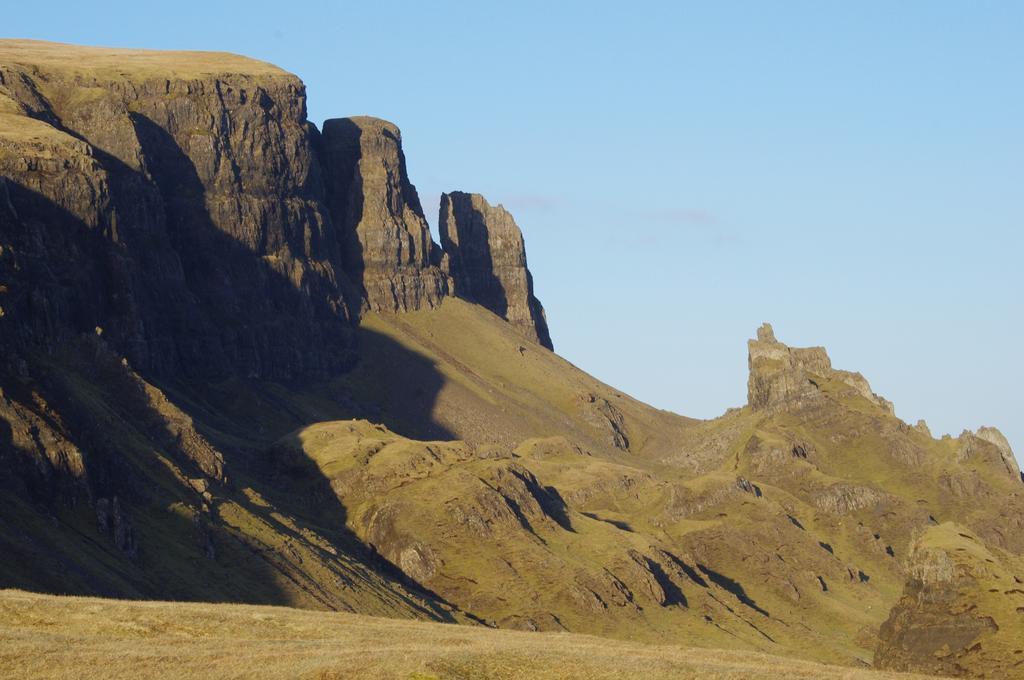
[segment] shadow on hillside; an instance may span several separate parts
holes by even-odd
[[[385,425],[391,431],[408,438],[420,440],[450,440],[455,438],[455,434],[435,418],[434,409],[437,397],[446,380],[432,359],[406,347],[391,337],[361,326],[357,331],[360,358],[351,373],[339,381],[353,402],[354,416]]]
[[[336,608],[361,571],[341,569],[342,562],[362,564],[384,583],[412,611],[443,620],[453,619],[438,596],[416,584],[346,529],[346,510],[311,461],[282,469],[267,442],[309,423],[330,418],[368,416],[381,406],[334,391],[345,382],[330,379],[352,363],[353,334],[324,278],[313,273],[298,286],[263,258],[260,251],[220,230],[207,211],[210,203],[193,164],[166,131],[139,115],[135,120],[159,196],[152,194],[153,184],[122,164],[111,168],[115,204],[139,198],[128,193],[147,187],[143,199],[165,209],[165,218],[108,229],[91,226],[36,191],[9,180],[10,197],[24,223],[0,237],[29,257],[5,296],[5,323],[15,326],[11,345],[27,358],[31,380],[20,404],[38,415],[57,414],[54,430],[83,451],[88,507],[57,492],[43,499],[24,499],[53,521],[45,536],[25,536],[28,543],[57,546],[57,555],[38,564],[37,588],[53,592],[114,596],[291,604],[299,591],[326,607]],[[415,422],[427,423],[442,380],[430,360],[366,331],[360,336],[417,381],[409,401],[387,401],[388,418],[399,415],[410,424],[396,426],[396,432],[411,431]],[[139,545],[137,555],[130,555],[96,525],[96,501],[118,498]],[[225,503],[236,504],[284,539],[279,545],[224,521],[217,509]],[[10,425],[6,425],[0,447],[48,474],[42,450],[21,450],[13,445]],[[153,400],[120,357],[129,357],[143,378],[165,389],[169,404]],[[211,399],[204,386],[236,379],[239,388]],[[154,262],[145,248],[168,246],[180,261]],[[258,408],[246,408],[246,386],[266,397]],[[164,453],[188,479],[206,481],[186,484],[158,456]],[[325,567],[326,574],[289,546],[298,544]],[[171,403],[191,418],[195,433],[171,412]],[[197,435],[210,442],[223,458],[223,476],[215,455]],[[5,391],[19,381],[5,371],[1,377]],[[380,591],[380,581],[365,581],[366,592]],[[189,507],[194,519],[168,508]],[[417,426],[445,436],[434,424]]]
[[[702,572],[716,585],[732,593],[742,604],[767,617],[771,616],[769,612],[760,607],[746,592],[743,586],[738,582],[698,562],[697,567]]]
[[[328,375],[352,364],[352,331],[347,316],[345,293],[351,289],[339,264],[336,231],[327,216],[284,206],[237,205],[226,197],[208,193],[192,161],[167,131],[143,115],[132,115],[137,134],[165,210],[167,239],[180,260],[186,294],[191,298],[172,321],[173,346],[178,358],[176,374],[206,379],[235,375],[287,380],[302,376]],[[311,260],[332,263],[333,279],[316,266],[295,267],[287,259],[308,253]],[[313,188],[295,188],[300,198],[321,202],[322,196]],[[316,228],[318,218],[325,223],[321,231]],[[222,230],[228,224],[234,233]]]

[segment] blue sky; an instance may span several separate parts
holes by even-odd
[[[526,234],[529,260],[558,351],[582,368],[656,406],[708,418],[745,401],[746,339],[767,319],[786,343],[826,345],[837,367],[861,371],[910,423],[924,417],[936,434],[995,424],[1024,454],[1024,363],[1020,352],[1024,314],[1024,4],[1016,2],[729,2],[301,3],[218,3],[181,0],[149,7],[133,3],[15,3],[6,9],[3,31],[9,36],[114,46],[228,50],[270,61],[300,75],[307,84],[311,120],[366,113],[393,120],[402,128],[410,173],[434,225],[438,193],[453,189],[479,192],[511,209]]]

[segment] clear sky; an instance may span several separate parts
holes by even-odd
[[[227,50],[270,61],[300,75],[307,84],[311,120],[364,113],[387,118],[401,126],[411,176],[435,227],[438,193],[453,189],[479,192],[513,211],[526,236],[529,260],[558,351],[580,367],[656,406],[706,418],[745,402],[746,340],[765,319],[789,345],[826,345],[837,367],[861,371],[906,421],[925,418],[936,434],[993,424],[1005,432],[1024,459],[1024,358],[1024,3],[979,1],[823,2],[387,2],[177,2],[14,2],[4,9],[5,35],[111,46]]]

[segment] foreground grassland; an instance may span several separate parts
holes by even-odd
[[[165,678],[196,677],[239,678],[522,678],[796,678],[875,679],[924,677],[824,665],[754,653],[645,645],[563,633],[528,633],[262,606],[125,601],[44,595],[8,590],[0,592],[0,676],[24,678]]]

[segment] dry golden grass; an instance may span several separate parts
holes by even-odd
[[[316,678],[705,678],[720,679],[761,678],[870,679],[922,677],[824,665],[754,653],[643,645],[574,634],[527,633],[261,606],[127,601],[43,595],[8,590],[0,592],[0,676],[16,678],[169,678],[192,677],[241,678],[311,677]]]
[[[44,122],[29,117],[18,112],[4,111],[4,101],[11,102],[0,94],[0,141],[21,146],[30,145],[35,147],[35,157],[56,157],[60,155],[82,155],[87,148],[84,143]]]
[[[141,78],[191,78],[228,73],[243,73],[251,76],[272,75],[289,75],[285,71],[269,63],[225,52],[185,51],[164,51],[83,46],[24,39],[1,39],[0,44],[0,63],[33,65],[51,72],[85,73],[98,77]]]

